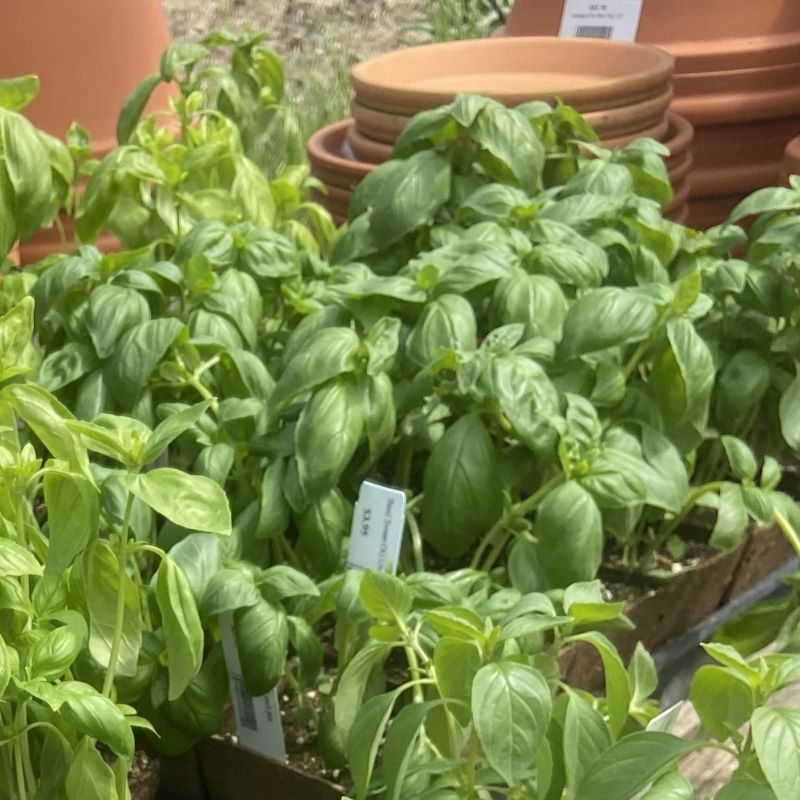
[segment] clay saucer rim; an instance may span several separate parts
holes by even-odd
[[[390,159],[393,151],[393,146],[373,139],[365,135],[360,131],[356,122],[347,128],[346,139],[356,157],[362,161],[369,163],[380,164]]]
[[[633,72],[621,70],[615,77],[598,78],[597,82],[572,89],[542,87],[538,91],[500,90],[489,92],[493,98],[508,104],[518,104],[535,97],[554,100],[558,98],[586,112],[626,104],[669,82],[674,66],[674,57],[654,46],[593,39],[568,39],[556,37],[515,37],[503,39],[486,39],[439,43],[397,50],[364,61],[352,68],[351,81],[357,97],[369,107],[389,111],[416,111],[441,105],[451,101],[458,92],[451,89],[438,89],[429,84],[422,88],[415,88],[399,69],[399,65],[423,61],[447,64],[455,53],[471,52],[494,55],[496,60],[500,53],[510,59],[510,47],[525,53],[551,51],[545,59],[551,65],[558,56],[565,60],[568,50],[582,49],[588,52],[594,49],[598,64],[602,54],[610,61],[614,56],[646,60],[648,65]],[[387,78],[386,72],[395,73]]]
[[[312,134],[307,143],[307,150],[313,171],[314,166],[320,166],[325,170],[340,174],[357,176],[359,181],[373,169],[375,165],[347,158],[342,152],[342,147],[345,141],[347,128],[353,123],[353,118],[347,118],[324,127]]]

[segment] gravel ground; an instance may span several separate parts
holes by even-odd
[[[423,11],[425,0],[162,0],[173,37],[177,39],[196,39],[219,27],[226,26],[236,28],[247,25],[268,32],[271,46],[279,52],[285,62],[289,96],[301,107],[309,130],[343,114],[348,104],[349,90],[347,76],[351,63],[400,46],[408,25],[418,20]]]

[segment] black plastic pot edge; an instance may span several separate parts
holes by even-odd
[[[797,558],[792,558],[754,585],[680,636],[652,654],[659,676],[658,696],[663,706],[667,707],[687,698],[691,679],[698,667],[709,659],[699,645],[709,640],[724,623],[761,602],[779,596],[789,590],[783,580],[798,570],[800,562]]]

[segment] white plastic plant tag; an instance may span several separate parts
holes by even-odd
[[[232,612],[220,615],[220,625],[224,654],[227,667],[237,726],[237,737],[240,745],[270,759],[283,762],[287,756],[277,694],[275,690],[260,697],[251,697],[245,689],[241,665],[236,646]]]
[[[384,572],[388,567],[394,574],[397,570],[404,528],[406,497],[403,491],[367,481],[361,484],[358,501],[355,506],[351,530],[349,553],[347,567],[353,569],[371,569]]]
[[[653,718],[647,726],[646,730],[667,733],[671,732],[676,721],[684,704],[684,701],[680,701]]]
[[[632,42],[636,40],[642,8],[642,0],[565,0],[559,35],[563,37],[594,38]]]

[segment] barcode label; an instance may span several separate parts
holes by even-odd
[[[575,29],[575,36],[579,38],[586,38],[609,39],[613,39],[614,28],[611,26],[603,26],[581,25]]]
[[[253,699],[246,691],[243,678],[239,675],[231,674],[230,678],[230,682],[234,690],[234,694],[237,705],[237,720],[240,725],[252,731],[258,731],[255,706]]]
[[[642,0],[565,0],[559,35],[565,37],[591,38],[632,42],[636,39],[642,7]]]
[[[237,649],[233,612],[220,615],[220,628],[231,693],[237,726],[237,740],[240,745],[268,758],[283,762],[287,757],[278,697],[276,690],[259,697],[253,697],[247,692],[242,675],[242,668]]]

